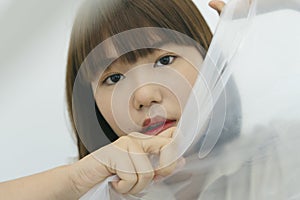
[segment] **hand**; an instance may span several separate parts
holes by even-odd
[[[171,145],[174,138],[175,127],[168,129],[156,136],[149,136],[139,133],[134,133],[121,137],[113,143],[106,146],[96,151],[82,159],[81,161],[75,164],[77,174],[74,180],[77,189],[80,193],[85,192],[90,189],[96,184],[102,181],[107,177],[116,174],[121,180],[112,183],[112,185],[117,192],[125,194],[126,193],[135,194],[141,191],[157,176],[166,176],[171,174],[175,169],[177,164],[174,147],[177,145]],[[155,168],[149,160],[148,154],[155,154],[159,155],[159,167]]]
[[[209,2],[209,6],[218,12],[219,16],[220,15],[223,9],[226,4],[222,1],[218,0],[213,0]]]

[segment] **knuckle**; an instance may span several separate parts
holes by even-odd
[[[173,170],[168,168],[166,168],[162,170],[161,171],[160,175],[165,176],[167,176],[171,174]]]
[[[112,186],[116,191],[120,193],[121,192],[120,189],[116,183],[117,182],[112,182]]]
[[[128,184],[133,185],[135,185],[136,184],[138,180],[138,176],[135,174],[131,174],[133,175],[129,176],[128,181],[127,179]]]
[[[115,190],[119,193],[121,194],[125,194],[127,192],[125,188],[118,186],[120,185],[115,184],[115,182],[112,182],[112,185],[114,189]]]
[[[153,179],[155,174],[154,171],[150,171],[152,172],[148,172],[140,174],[139,177],[142,179],[147,179],[145,180]]]
[[[160,152],[162,150],[172,142],[172,139],[170,138],[163,138],[162,143],[162,147],[161,145]]]
[[[133,138],[141,136],[143,134],[136,132],[130,132],[132,133],[128,134],[128,137],[133,137]]]
[[[132,145],[132,139],[128,136],[122,136],[118,138],[113,144],[114,144],[118,146],[128,146]]]
[[[131,140],[131,138],[127,136],[121,136],[118,140],[121,142],[130,142]]]
[[[163,176],[167,176],[173,173],[176,168],[176,164],[174,163],[166,167],[160,169],[158,173],[159,175]]]

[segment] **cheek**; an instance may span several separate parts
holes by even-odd
[[[185,61],[179,62],[176,68],[177,73],[179,73],[181,77],[180,80],[178,78],[177,83],[179,85],[176,89],[176,92],[177,98],[180,102],[181,110],[185,107],[187,101],[190,95],[193,90],[193,87],[197,79],[198,75],[198,69],[197,69],[188,62]]]
[[[110,92],[108,92],[104,90],[99,89],[96,91],[95,98],[94,96],[97,105],[101,113],[104,115],[107,111],[111,105],[110,103],[111,101],[111,96]]]
[[[172,93],[169,97],[169,99],[167,96],[166,100],[165,100],[168,105],[166,105],[168,109],[168,111],[172,113],[173,114],[178,118],[181,116],[185,102],[185,100],[183,99],[178,98],[178,96],[176,96],[176,95]]]
[[[197,78],[198,74],[198,70],[197,70],[193,67],[191,65],[187,71],[186,69],[185,76],[189,83],[193,86]]]
[[[175,68],[178,73],[181,74],[181,75],[185,80],[186,81],[192,86],[193,86],[198,76],[198,69],[191,64],[187,61],[183,59],[182,59],[177,63],[176,64]]]
[[[113,118],[111,110],[111,95],[103,93],[98,92],[100,93],[95,95],[95,100],[99,110],[107,122],[111,125],[113,121]]]
[[[198,74],[198,70],[192,65],[188,62],[186,61],[184,61],[182,65],[183,66],[185,67],[181,67],[180,73],[184,76],[189,83],[189,84],[193,86],[197,78]]]
[[[104,118],[113,130],[118,136],[120,136],[124,135],[124,133],[118,126],[115,117],[112,112],[112,103],[111,105],[112,99],[112,95],[110,92],[104,91],[100,92],[99,91],[98,95],[95,95],[95,100],[99,110]],[[115,113],[116,115],[120,113]]]

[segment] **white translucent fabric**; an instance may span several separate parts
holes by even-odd
[[[237,200],[244,199],[255,200],[276,199],[293,200],[300,199],[300,156],[296,154],[300,151],[300,109],[298,108],[300,100],[300,0],[232,0],[227,5],[222,15],[211,45],[203,64],[199,80],[206,80],[205,86],[202,81],[195,82],[194,93],[198,95],[197,104],[202,112],[201,119],[195,119],[192,112],[196,102],[189,101],[186,106],[179,125],[180,130],[185,131],[197,129],[199,134],[184,154],[185,162],[170,176],[153,183],[138,195],[122,195],[115,193],[108,182],[118,180],[115,176],[96,186],[80,199],[196,199],[215,200],[220,199]],[[203,90],[203,86],[210,89]]]

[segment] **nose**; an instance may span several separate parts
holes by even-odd
[[[149,107],[154,103],[161,103],[162,101],[162,96],[160,88],[159,88],[160,86],[153,84],[149,84],[142,86],[135,90],[133,94],[133,104],[134,108],[138,110],[143,108],[144,107]]]

